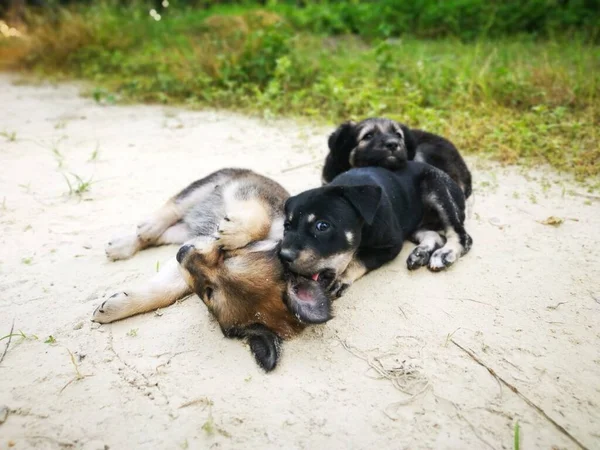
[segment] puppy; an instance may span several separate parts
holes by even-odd
[[[369,118],[357,123],[351,121],[341,124],[330,136],[328,142],[330,152],[327,156],[322,174],[324,184],[331,182],[338,175],[353,167],[377,166],[392,170],[396,170],[404,166],[409,159],[430,164],[448,174],[461,188],[467,199],[471,194],[472,188],[471,174],[459,152],[451,142],[440,136],[420,130],[410,128],[403,124],[384,118]]]
[[[139,225],[136,233],[120,236],[107,244],[106,253],[109,259],[116,260],[129,258],[143,248],[165,244],[182,244],[174,258],[164,265],[156,276],[142,285],[116,292],[95,309],[92,320],[101,323],[106,323],[166,306],[192,293],[198,295],[218,322],[225,336],[247,340],[258,364],[266,371],[274,369],[280,356],[281,341],[299,333],[305,325],[294,312],[299,311],[315,324],[330,319],[329,301],[324,289],[318,282],[296,275],[285,270],[278,257],[278,247],[283,235],[283,204],[290,194],[276,182],[248,170],[236,169],[223,169],[191,184],[171,199],[151,217]]]
[[[412,269],[426,265],[433,271],[443,270],[469,251],[473,241],[464,228],[465,210],[465,199],[462,191],[447,174],[427,164],[410,162],[396,171],[375,167],[352,169],[339,175],[329,185],[307,191],[288,199],[285,204],[284,236],[279,254],[291,271],[329,285],[332,295],[339,297],[353,282],[368,272],[378,268],[398,255],[405,239],[415,234],[421,227],[444,232],[446,239],[445,244],[436,231],[424,231],[420,243],[409,256],[407,264]],[[310,322],[310,318],[299,316],[303,321]]]

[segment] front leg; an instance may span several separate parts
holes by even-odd
[[[384,264],[394,259],[399,253],[402,247],[402,243],[386,249],[374,251],[370,250],[359,250],[350,262],[342,274],[337,277],[329,287],[329,291],[333,296],[337,298],[341,297],[352,284],[367,273],[380,267]]]
[[[368,271],[363,262],[355,257],[351,261],[343,273],[335,279],[329,288],[329,291],[334,298],[338,298],[342,296],[351,285]]]
[[[92,322],[107,323],[167,306],[191,293],[190,289],[180,272],[179,265],[174,257],[167,262],[163,268],[150,280],[143,286],[136,289],[129,289],[115,293],[97,307],[92,316]]]

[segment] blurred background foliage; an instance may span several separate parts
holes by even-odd
[[[0,64],[6,69],[23,70],[57,78],[74,77],[93,81],[95,98],[101,102],[104,93],[122,101],[142,101],[230,108],[273,117],[283,115],[305,116],[331,122],[380,114],[448,136],[464,151],[488,155],[506,163],[548,163],[583,179],[600,175],[600,149],[598,144],[600,59],[599,45],[600,1],[583,0],[495,0],[265,1],[158,0],[150,3],[131,1],[44,1],[0,0],[6,23],[23,31],[23,36],[0,38]]]

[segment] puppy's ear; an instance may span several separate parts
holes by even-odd
[[[282,341],[280,337],[267,327],[261,324],[254,324],[245,328],[245,334],[252,353],[260,367],[267,372],[272,371],[277,365],[280,355]]]
[[[329,152],[326,158],[322,174],[322,178],[323,184],[329,183],[338,175],[350,169],[350,153],[357,144],[355,138],[355,128],[356,124],[352,121],[347,121],[339,126],[329,137],[328,142]]]
[[[348,154],[355,145],[355,129],[356,123],[352,121],[343,122],[329,137],[328,142],[329,151],[336,155],[343,153],[346,149]]]
[[[416,152],[417,144],[416,140],[414,135],[409,127],[403,124],[399,124],[404,136],[404,141],[406,149],[407,157],[408,160],[414,160]]]
[[[300,277],[296,277],[290,274],[290,279],[287,280],[287,287],[284,299],[287,306],[291,313],[295,316],[302,322],[308,324],[321,324],[327,322],[332,318],[331,309],[331,301],[320,284],[316,281]]]
[[[379,186],[371,185],[366,185],[362,186],[342,186],[341,193],[354,207],[359,213],[368,225],[372,225],[376,213],[382,196],[382,190]]]
[[[245,327],[236,327],[222,328],[223,334],[228,338],[247,339],[250,348],[259,366],[267,372],[272,371],[276,366],[279,360],[281,344],[281,338],[275,333],[263,324],[256,323]]]

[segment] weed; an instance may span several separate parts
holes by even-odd
[[[92,183],[92,177],[88,180],[84,180],[78,175],[73,173],[69,174],[73,177],[74,184],[64,173],[62,175],[66,182],[69,190],[67,194],[69,196],[77,196],[81,197],[82,195],[90,190]]]
[[[597,118],[600,113],[599,48],[595,43],[598,36],[594,26],[598,11],[585,9],[584,2],[562,2],[554,8],[539,8],[533,24],[531,9],[515,6],[517,1],[501,3],[480,0],[403,2],[385,0],[376,7],[370,2],[309,2],[305,8],[296,8],[285,2],[267,2],[271,11],[254,11],[249,4],[198,9],[170,8],[163,21],[148,20],[147,11],[119,8],[99,2],[31,28],[31,39],[11,45],[26,46],[13,55],[18,66],[52,75],[92,79],[98,85],[90,94],[100,104],[131,100],[237,109],[266,116],[295,115],[336,122],[373,115],[387,116],[448,137],[465,153],[483,154],[507,164],[549,164],[555,168],[574,173],[579,180],[591,180],[600,173],[600,148],[597,144]],[[428,37],[457,36],[461,38],[417,40],[415,36]],[[541,0],[524,0],[532,9]],[[530,35],[506,35],[521,30]],[[532,37],[555,36],[545,40]]]
[[[21,260],[22,263],[27,265],[31,265],[33,261],[33,257],[23,257]]]
[[[517,421],[514,426],[514,450],[519,450],[520,448],[520,426],[518,421]]]
[[[126,334],[127,336],[132,337],[137,337],[138,331],[137,327],[136,329],[132,329],[128,332]]]
[[[56,344],[57,341],[56,340],[51,334],[44,342],[44,343],[49,344]]]
[[[71,383],[79,381],[87,377],[92,376],[90,375],[84,375],[80,372],[78,364],[76,363],[74,354],[67,348],[66,349],[69,354],[70,358],[70,359],[75,371],[75,377],[65,384],[65,385],[60,391],[61,394]]]
[[[537,204],[538,202],[537,197],[534,192],[530,192],[529,195],[529,200],[532,202],[530,203]]]
[[[97,143],[95,149],[93,150],[91,155],[88,161],[91,162],[96,162],[99,156],[99,152],[100,148],[99,147],[99,143]]]
[[[158,272],[159,272],[160,268],[160,261],[157,261],[155,267],[155,271]]]
[[[2,131],[4,132],[0,132],[0,136],[4,137],[8,142],[15,142],[17,138],[17,136],[16,132],[12,132]]]

